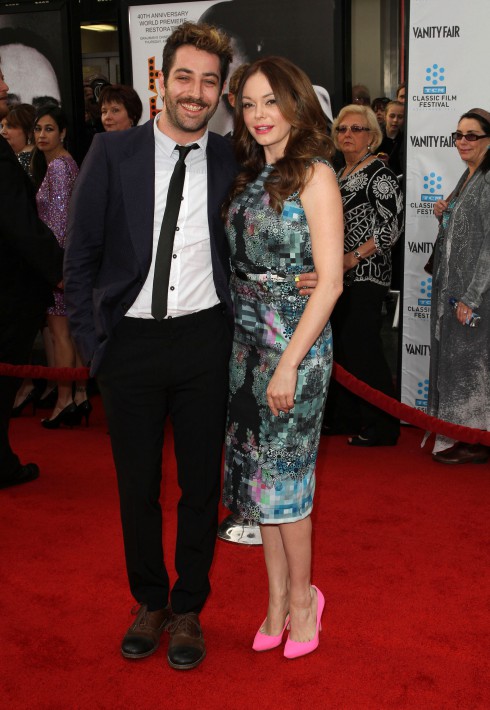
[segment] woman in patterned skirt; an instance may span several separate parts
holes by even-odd
[[[259,522],[269,582],[269,601],[266,619],[255,636],[254,650],[265,650],[280,645],[286,627],[291,628],[284,653],[290,659],[316,649],[324,600],[320,591],[310,584],[311,562],[311,514],[315,484],[314,474],[323,412],[332,361],[332,348],[329,316],[342,288],[342,252],[343,240],[342,205],[334,173],[328,162],[333,148],[326,132],[326,120],[307,75],[286,59],[273,56],[253,63],[244,74],[238,91],[234,137],[238,162],[243,168],[236,180],[226,212],[226,228],[231,250],[232,274],[231,283],[235,312],[235,333],[230,368],[230,392],[226,443],[224,501],[232,512]],[[301,297],[295,286],[298,276],[315,268],[319,280],[310,298]]]

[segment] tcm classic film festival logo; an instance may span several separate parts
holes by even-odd
[[[434,170],[428,170],[422,177],[420,187],[420,193],[418,193],[419,200],[410,203],[410,209],[418,216],[428,216],[432,217],[434,203],[444,198],[443,179],[439,172]]]
[[[448,85],[446,67],[436,61],[431,64],[427,64],[425,70],[422,80],[422,94],[412,96],[412,100],[417,107],[423,109],[444,109],[449,108],[451,103],[457,100],[457,94],[448,93]]]
[[[420,281],[417,297],[407,308],[408,312],[413,318],[425,320],[430,319],[430,313],[432,289],[432,276],[427,276]]]

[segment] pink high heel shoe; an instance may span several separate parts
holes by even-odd
[[[297,642],[290,639],[289,634],[284,649],[284,656],[289,659],[294,659],[312,652],[319,646],[319,632],[321,629],[321,617],[324,609],[325,601],[323,594],[316,586],[312,585],[312,588],[316,590],[317,596],[317,609],[316,632],[312,640],[305,642]]]
[[[256,633],[252,647],[256,651],[263,651],[270,650],[279,646],[282,642],[283,635],[285,631],[289,624],[289,615],[287,615],[283,629],[280,634],[275,636],[266,634],[260,631],[260,630]]]

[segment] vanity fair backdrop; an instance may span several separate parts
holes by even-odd
[[[473,0],[464,4],[459,0],[411,0],[408,24],[408,76],[406,133],[407,137],[405,239],[401,393],[403,402],[425,412],[427,403],[430,339],[431,277],[424,270],[438,231],[438,225],[433,213],[434,202],[449,195],[466,167],[453,146],[451,133],[456,130],[459,117],[471,108],[480,107],[490,110],[490,56],[488,52],[488,0]]]

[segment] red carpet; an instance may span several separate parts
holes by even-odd
[[[334,710],[381,710],[385,708],[433,710],[477,710],[490,708],[489,533],[489,465],[441,466],[419,447],[421,431],[405,428],[397,448],[363,449],[347,447],[344,436],[322,440],[314,518],[314,581],[327,597],[319,650],[310,656],[290,662],[282,657],[280,649],[258,655],[250,649],[254,634],[264,615],[267,595],[261,549],[218,542],[212,577],[213,590],[202,616],[209,655],[197,670],[186,672],[172,671],[165,662],[166,638],[156,655],[136,663],[121,658],[118,645],[130,620],[131,599],[126,586],[116,490],[108,434],[98,398],[89,429],[46,431],[39,426],[39,415],[12,421],[12,440],[25,461],[35,461],[42,467],[39,481],[0,492],[0,578],[2,587],[0,707],[10,710],[154,709],[198,710],[223,706],[239,710],[294,710],[307,707]],[[173,557],[173,518],[178,493],[173,465],[165,483],[165,545]],[[174,459],[168,446],[166,461]]]

